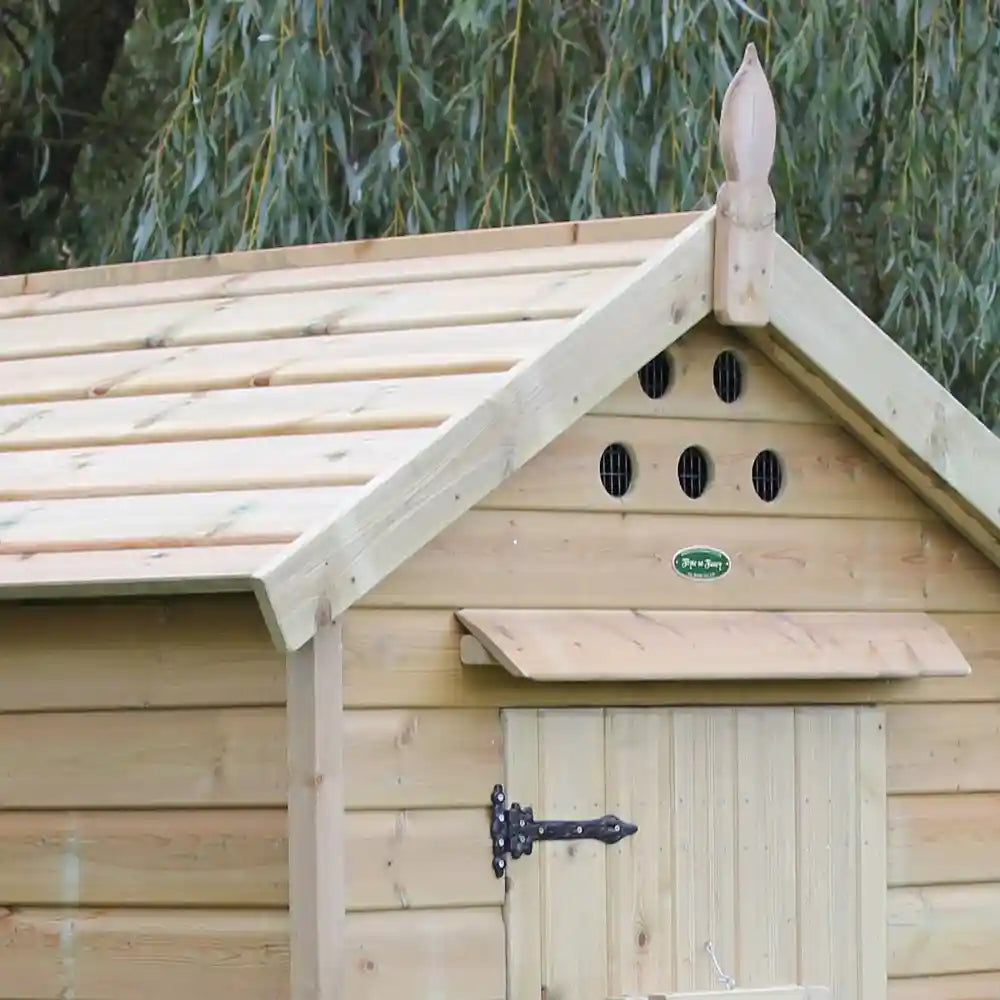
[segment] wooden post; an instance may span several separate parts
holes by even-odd
[[[723,98],[720,119],[720,142],[726,178],[717,195],[713,311],[723,325],[766,326],[769,321],[769,295],[773,266],[775,219],[775,201],[769,182],[776,140],[776,119],[774,102],[754,44],[749,43],[742,62]]]
[[[288,655],[286,668],[288,773],[288,824],[291,1000],[345,1000],[345,926],[346,922],[343,742],[342,644],[341,624],[330,620],[327,607],[321,607],[316,634],[302,648]]]

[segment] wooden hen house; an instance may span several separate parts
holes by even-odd
[[[1000,995],[1000,442],[777,234],[768,179],[774,142],[774,107],[752,48],[727,95],[720,129],[728,179],[710,211],[384,240],[41,274],[0,285],[0,1000],[566,1000],[727,995],[768,1000],[996,1000]]]

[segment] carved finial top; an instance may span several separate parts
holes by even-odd
[[[776,133],[776,117],[774,101],[754,44],[749,42],[740,66],[730,83],[723,98],[720,119],[720,142],[727,182],[767,183],[774,156]]]

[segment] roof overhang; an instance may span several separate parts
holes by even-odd
[[[899,679],[932,676],[965,676],[971,672],[970,665],[945,628],[924,613],[779,612],[486,609],[462,609],[455,615],[465,629],[460,641],[461,662],[468,665],[499,664],[513,676],[535,682],[839,680]]]
[[[511,369],[509,375],[474,407],[442,425],[427,445],[409,460],[368,483],[349,508],[301,536],[254,575],[254,586],[272,636],[287,649],[297,649],[313,635],[320,607],[338,616],[616,389],[636,370],[711,313],[716,211],[713,207],[695,218],[611,292],[570,321],[550,346]]]

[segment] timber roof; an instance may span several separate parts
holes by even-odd
[[[0,278],[0,598],[254,590],[277,643],[295,649],[313,634],[317,612],[339,614],[711,311],[716,210],[706,212],[391,239]],[[775,236],[769,327],[745,332],[754,344],[821,401],[977,547],[1000,565],[1000,441],[787,243]]]

